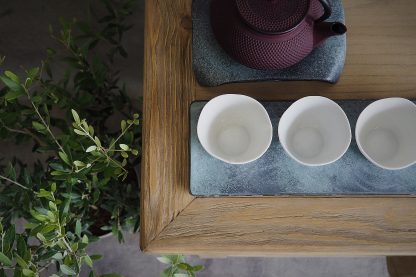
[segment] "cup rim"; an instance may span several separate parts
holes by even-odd
[[[245,95],[228,93],[229,94],[223,94],[215,97],[208,101],[203,108],[198,119],[197,128],[197,133],[198,139],[200,143],[206,152],[213,157],[226,163],[234,165],[240,165],[247,164],[251,162],[255,161],[262,157],[267,151],[270,147],[273,137],[273,126],[271,121],[270,116],[264,106],[257,100],[251,97]],[[268,136],[267,146],[266,144],[263,151],[262,151],[253,158],[248,160],[240,161],[231,161],[223,158],[213,153],[207,149],[200,139],[200,120],[201,116],[210,103],[212,103],[226,97],[240,98],[247,100],[261,108],[260,109],[261,111],[266,117],[270,132],[267,134]]]
[[[357,126],[360,120],[363,120],[362,115],[371,108],[383,102],[389,102],[395,100],[399,100],[407,104],[411,104],[415,109],[416,111],[416,104],[411,101],[408,99],[400,97],[388,97],[390,98],[385,98],[377,100],[369,104],[360,114],[357,120],[355,127],[355,139],[358,147],[363,156],[365,156],[367,159],[369,161],[375,165],[383,169],[390,170],[399,170],[407,168],[415,164],[416,164],[416,159],[412,162],[405,164],[407,165],[392,167],[386,166],[379,163],[372,158],[367,153],[364,149],[359,139]]]
[[[332,100],[326,97],[320,96],[307,96],[302,98],[301,98],[296,101],[289,106],[283,114],[280,119],[279,124],[279,128],[282,119],[287,115],[287,111],[289,111],[295,104],[299,104],[299,102],[311,99],[318,99],[323,100],[329,103],[335,107],[341,112],[342,116],[347,124],[348,128],[348,142],[345,148],[337,157],[326,162],[316,163],[310,163],[303,161],[299,159],[289,151],[284,143],[281,142],[281,135],[280,128],[278,130],[279,142],[282,146],[285,151],[292,159],[301,164],[306,166],[315,167],[328,165],[337,161],[342,157],[343,157],[348,150],[351,144],[352,138],[351,124],[344,110],[340,106],[339,104]]]

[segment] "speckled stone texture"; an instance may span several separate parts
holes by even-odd
[[[252,69],[240,64],[225,53],[217,42],[211,29],[209,12],[211,0],[194,0],[192,8],[193,28],[193,66],[194,72],[199,83],[204,86],[216,86],[227,83],[254,81],[277,80],[314,80],[335,83],[339,78],[345,63],[346,49],[346,35],[330,37],[324,44],[317,48],[307,57],[299,63],[289,68],[280,70],[266,71]],[[342,4],[342,0],[332,0],[331,2],[333,11],[332,16],[326,21],[339,21],[344,23],[344,12]]]
[[[282,114],[294,102],[262,102],[269,114],[273,125],[273,139],[270,148],[259,160],[243,165],[231,165],[216,159],[209,155],[203,148],[198,139],[196,129],[199,115],[206,102],[195,102],[191,105],[190,138],[190,190],[193,195],[202,196],[218,196],[277,195],[401,195],[416,194],[416,165],[402,170],[393,171],[382,169],[372,164],[360,153],[354,137],[346,154],[339,160],[329,165],[317,167],[310,167],[299,164],[288,156],[279,142],[277,131],[278,123]],[[349,118],[353,135],[356,122],[360,113],[371,101],[346,100],[337,101],[344,110]]]

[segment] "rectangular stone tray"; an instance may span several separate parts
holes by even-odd
[[[332,164],[318,167],[308,167],[300,164],[290,158],[285,152],[279,142],[277,132],[278,123],[282,114],[293,102],[286,101],[270,102],[262,102],[269,114],[273,125],[273,138],[271,146],[265,154],[258,160],[244,165],[231,165],[216,159],[209,155],[203,148],[198,139],[196,129],[199,115],[206,102],[192,102],[190,109],[190,193],[196,196],[262,196],[285,195],[325,196],[350,195],[416,195],[416,165],[402,170],[392,171],[379,168],[368,161],[359,151],[354,136],[355,125],[360,112],[373,101],[359,100],[343,100],[337,102],[345,111],[350,121],[353,135],[353,139],[347,152],[341,159]]]
[[[278,81],[305,80],[312,80],[333,83],[337,82],[344,67],[346,56],[347,47],[346,40],[347,35],[330,37],[327,41],[317,48],[306,58],[297,64],[289,68],[278,70],[258,70],[249,68],[239,63],[226,54],[217,42],[211,28],[210,17],[210,5],[212,0],[193,0],[192,3],[192,60],[194,73],[200,85],[211,87],[229,83],[274,80]],[[327,22],[336,21],[345,23],[344,8],[341,0],[331,0],[332,14]]]

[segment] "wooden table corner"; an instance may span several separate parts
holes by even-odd
[[[416,2],[411,0],[356,0],[344,1],[346,14],[348,50],[345,68],[340,81],[335,85],[316,82],[269,82],[232,84],[211,88],[199,86],[192,71],[192,41],[191,0],[147,0],[146,4],[145,35],[143,156],[141,186],[141,250],[152,253],[177,253],[216,256],[309,256],[416,255],[416,199],[411,196],[391,197],[251,197],[196,198],[189,194],[189,158],[188,154],[189,122],[189,104],[195,100],[206,100],[226,92],[237,92],[263,100],[281,100],[296,99],[308,95],[321,95],[334,99],[375,99],[393,96],[416,98],[416,18],[413,14],[416,9]]]

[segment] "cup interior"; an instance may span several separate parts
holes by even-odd
[[[360,150],[370,161],[379,166],[386,169],[401,169],[410,166],[416,162],[416,105],[407,99],[399,98],[387,98],[375,102],[371,104],[360,114],[356,127],[356,139]]]
[[[247,96],[241,95],[233,95],[227,94],[215,98],[208,102],[203,109],[199,118],[197,127],[198,137],[202,145],[207,152],[213,156],[223,161],[234,164],[241,164],[250,162],[255,160],[263,155],[270,145],[272,138],[272,125],[268,114],[264,107],[257,101]]]
[[[303,164],[313,166],[328,164],[337,160],[346,152],[351,141],[351,131],[348,119],[341,107],[333,101],[327,98],[316,96],[309,96],[301,99],[292,104],[280,119],[278,131],[279,135],[279,139],[283,147],[292,158]]]

